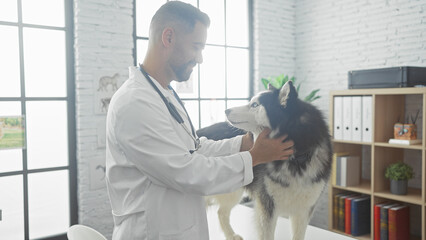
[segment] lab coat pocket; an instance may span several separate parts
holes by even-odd
[[[160,233],[159,238],[159,240],[198,240],[198,237],[195,224],[189,228],[183,231],[184,232],[174,233]]]

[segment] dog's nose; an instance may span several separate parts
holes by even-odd
[[[226,109],[225,112],[226,116],[227,115],[232,111],[230,109]]]

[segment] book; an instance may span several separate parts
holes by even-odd
[[[361,197],[361,195],[352,195],[354,196],[350,196],[346,198],[345,199],[345,233],[350,234],[351,234],[351,201],[354,199]]]
[[[401,205],[399,206],[390,208],[388,211],[388,239],[391,240],[398,240],[409,239],[409,207],[405,205]]]
[[[345,231],[345,200],[348,196],[349,197],[354,195],[350,193],[350,194],[340,196],[339,199],[339,208],[338,221],[338,225],[337,229],[343,232]]]
[[[338,156],[336,160],[336,186],[340,186],[341,184],[341,156]]]
[[[340,194],[335,194],[333,197],[333,229],[338,229],[339,210],[339,198],[347,193],[338,193]]]
[[[388,204],[381,207],[380,212],[380,240],[388,240],[388,209],[396,206],[400,204],[394,203],[390,203],[392,204]]]
[[[409,140],[401,139],[396,139],[393,138],[389,139],[389,144],[393,144],[408,145],[415,145],[419,144],[419,146],[422,142],[422,140],[420,139]]]
[[[387,205],[390,203],[388,202],[385,202],[381,203],[375,204],[374,209],[374,240],[380,240],[380,210],[382,206]]]
[[[361,168],[360,157],[356,156],[341,156],[340,159],[340,167],[341,167],[340,171],[341,175],[340,177],[341,181],[340,182],[340,186],[345,187],[352,186],[356,186],[360,184],[360,175],[361,177],[360,170]]]
[[[366,196],[364,197],[356,198],[351,201],[351,234],[354,236],[358,236],[368,234],[370,233],[370,220],[371,216],[370,211],[371,206],[370,205],[371,201],[371,197],[370,196]]]
[[[337,161],[337,157],[344,156],[344,155],[348,155],[348,153],[346,152],[336,152],[338,153],[333,153],[332,163],[332,167],[331,178],[332,185],[336,185],[336,173],[337,165],[336,167],[337,162],[335,161]]]

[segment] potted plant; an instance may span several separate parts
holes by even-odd
[[[407,192],[408,180],[414,177],[414,173],[412,167],[402,162],[398,162],[392,164],[388,166],[385,173],[385,177],[390,179],[390,189],[391,193],[398,195],[405,195]]]
[[[261,81],[265,89],[269,88],[268,87],[268,84],[270,84],[279,90],[287,81],[291,80],[296,87],[297,92],[299,92],[301,84],[302,83],[300,83],[296,85],[296,79],[294,76],[290,78],[289,79],[288,75],[280,74],[282,75],[267,77],[269,78],[262,78]],[[316,94],[321,90],[319,89],[315,89],[310,92],[306,97],[305,95],[304,101],[311,102],[321,97]]]

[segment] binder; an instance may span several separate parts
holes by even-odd
[[[352,139],[352,97],[350,96],[344,96],[343,99],[343,140],[346,140],[351,141]]]
[[[335,96],[334,99],[334,139],[338,140],[342,140],[343,138],[343,97],[341,96]]]
[[[336,167],[341,169],[336,169],[338,174],[340,171],[340,178],[338,176],[337,179],[340,179],[339,183],[336,185],[344,187],[355,186],[356,186],[360,184],[360,157],[356,156],[342,156],[337,158],[337,165]]]
[[[351,137],[352,135],[352,141],[362,141],[362,97],[360,96],[352,96],[352,132]]]
[[[365,142],[372,142],[372,116],[372,96],[362,96],[362,141]]]

